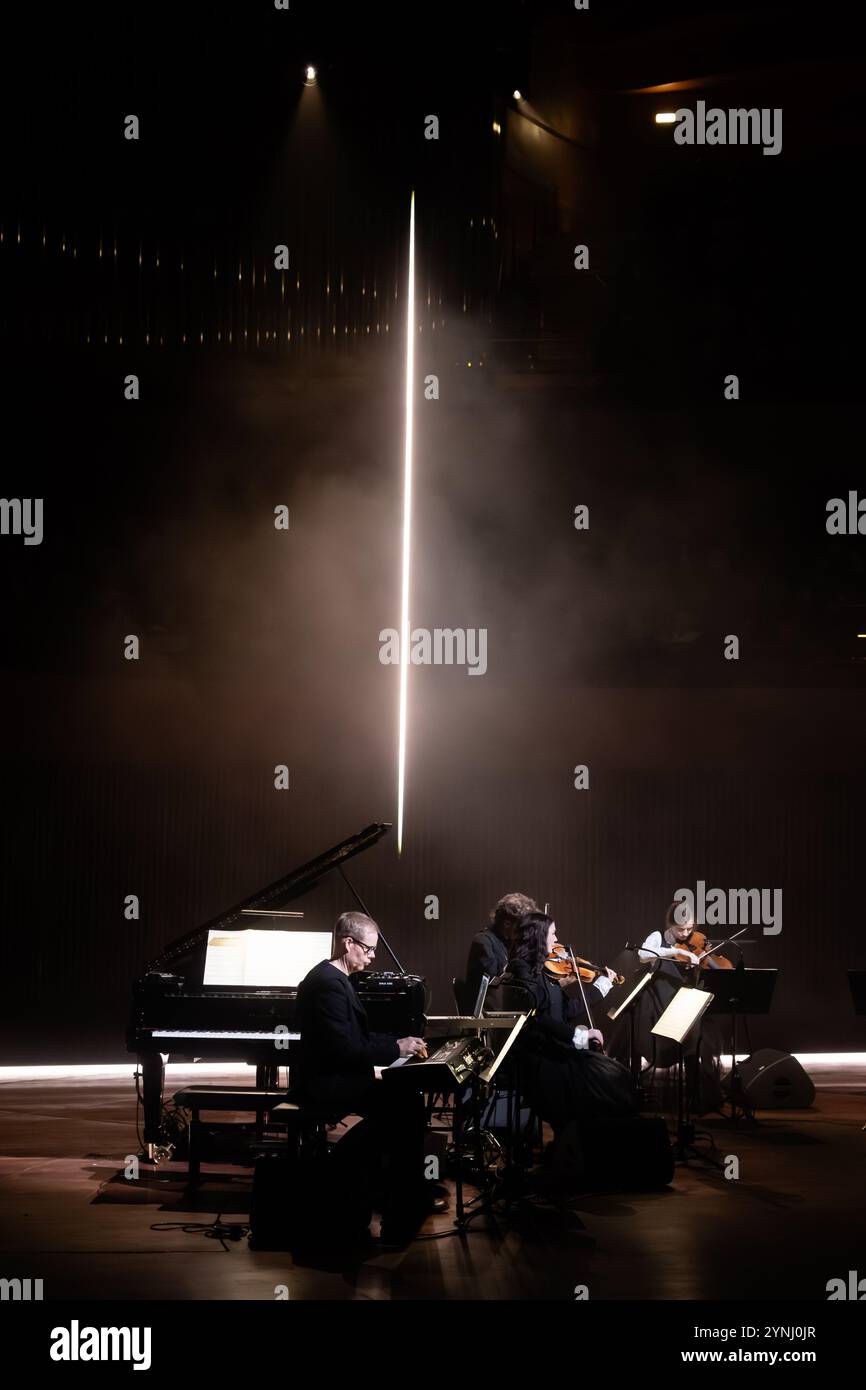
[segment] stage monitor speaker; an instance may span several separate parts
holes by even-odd
[[[555,1142],[550,1161],[552,1169],[558,1178],[586,1183],[595,1188],[624,1192],[658,1190],[670,1184],[674,1175],[674,1163],[667,1128],[663,1120],[657,1117],[631,1117],[627,1118],[604,1118],[567,1124]]]
[[[739,1064],[739,1072],[744,1100],[749,1107],[755,1109],[796,1109],[809,1107],[815,1099],[815,1088],[811,1079],[797,1059],[790,1054],[770,1049],[761,1049]]]

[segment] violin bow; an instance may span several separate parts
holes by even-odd
[[[729,938],[704,951],[700,957],[700,961],[720,950],[725,946],[736,940],[740,936],[749,928],[744,927]]]
[[[568,950],[572,965],[580,990],[584,1006],[591,1029],[595,1029],[595,1026],[585,993],[583,984],[575,958],[573,947],[569,945]]]
[[[576,979],[578,983],[584,1006],[590,1026],[593,1030],[595,1026],[585,993],[583,983],[576,962],[573,947],[570,945],[567,947]],[[549,915],[549,903],[546,902],[544,908],[544,916]]]

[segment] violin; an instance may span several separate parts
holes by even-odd
[[[735,969],[733,963],[727,958],[714,953],[708,954],[708,939],[703,932],[693,929],[688,936],[678,943],[677,953],[674,958],[681,964],[692,965],[687,956],[689,952],[702,957],[697,968],[701,970],[722,969]]]
[[[544,963],[545,971],[563,984],[578,978],[586,984],[592,984],[601,975],[607,976],[607,967],[596,965],[589,961],[574,955],[569,947],[561,943],[556,943]],[[615,975],[612,983],[622,985],[625,981],[623,976]]]

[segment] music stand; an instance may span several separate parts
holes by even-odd
[[[490,1211],[495,1195],[495,1182],[491,1181],[484,1159],[479,1098],[479,1087],[482,1082],[486,1087],[493,1081],[502,1062],[511,1049],[530,1016],[529,1012],[520,1013],[516,1011],[511,1015],[509,1032],[499,1052],[495,1055],[491,1054],[489,1062],[472,1079],[472,1098],[475,1133],[475,1162],[479,1174],[480,1190],[478,1199],[473,1203],[474,1209],[469,1215],[465,1214],[462,1195],[462,1172],[460,1166],[462,1158],[459,1145],[456,1140],[458,1172],[456,1226],[462,1231],[480,1211]],[[509,1174],[513,1161],[513,1123],[512,1106],[509,1098],[508,1113],[506,1163]],[[462,1097],[459,1088],[455,1094],[455,1118],[461,1114]]]
[[[480,1019],[483,1015],[485,1007],[488,991],[491,983],[491,977],[483,973],[481,980],[473,1011],[473,1017]]]
[[[627,992],[622,1000],[607,1012],[607,1017],[614,1022],[628,1009],[630,1069],[635,1090],[642,1104],[644,1098],[640,1078],[641,1070],[636,1038],[636,1004],[644,989],[649,985],[654,973],[654,968],[650,965],[639,969],[625,988]]]
[[[677,1105],[677,1135],[673,1150],[674,1158],[686,1161],[695,1151],[690,1141],[694,1136],[693,1127],[685,1122],[685,1073],[683,1044],[712,1002],[712,996],[705,991],[685,986],[679,989],[670,1003],[650,1030],[653,1035],[664,1037],[675,1042],[678,1050]]]
[[[740,1118],[739,1112],[755,1123],[754,1109],[748,1104],[744,1094],[737,1059],[737,1020],[739,1016],[769,1014],[778,972],[776,968],[746,968],[741,960],[733,970],[720,969],[702,972],[702,981],[713,997],[709,1012],[716,1014],[726,1014],[730,1017],[732,1066],[727,1082],[731,1108],[730,1121],[736,1125]]]
[[[489,1084],[493,1079],[500,1065],[516,1040],[531,1014],[527,1012],[517,1014],[515,1010],[515,1016],[513,1024],[506,1039],[498,1053],[493,1057],[490,1062],[479,1074],[481,1079],[485,1084]]]

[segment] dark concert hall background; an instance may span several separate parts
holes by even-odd
[[[405,286],[409,192],[415,188],[418,244],[417,382],[438,375],[440,399],[417,399],[412,626],[487,629],[488,669],[412,667],[404,853],[391,834],[349,870],[405,969],[425,976],[440,1012],[493,901],[510,889],[550,902],[562,938],[603,961],[660,925],[674,891],[698,883],[783,890],[782,933],[750,932],[747,963],[780,969],[772,1017],[752,1021],[753,1044],[807,1052],[863,1048],[844,972],[866,966],[862,913],[866,540],[826,533],[826,501],[862,488],[861,89],[844,26],[760,5],[594,5],[579,23],[563,4],[361,7],[245,5],[243,25],[228,10],[150,5],[122,29],[91,7],[14,20],[2,84],[2,272],[3,497],[44,497],[43,544],[0,537],[3,832],[0,884],[5,985],[0,1040],[6,1061],[122,1061],[132,981],[166,943],[371,822],[396,820],[398,671],[379,662],[379,631],[399,625]],[[653,115],[683,99],[657,86],[689,77],[688,99],[784,107],[784,150],[679,148]],[[299,905],[310,927],[327,927],[352,900],[334,875]],[[590,271],[574,271],[575,244],[590,246]],[[290,272],[274,271],[275,244],[289,246]],[[141,660],[123,659],[128,633],[141,636]],[[127,113],[140,116],[141,139],[122,138]],[[725,635],[740,636],[740,660],[723,659]],[[128,373],[141,378],[141,400],[123,399]],[[439,115],[440,139],[424,140],[426,114]],[[723,398],[727,374],[739,375],[740,400]],[[575,765],[589,766],[589,790],[574,789]],[[274,789],[275,765],[290,768],[289,790]],[[277,505],[290,507],[288,532],[273,527]],[[123,916],[128,894],[140,899],[140,920]],[[317,84],[303,86],[304,62],[318,63]],[[589,507],[590,529],[574,529],[579,504]]]

